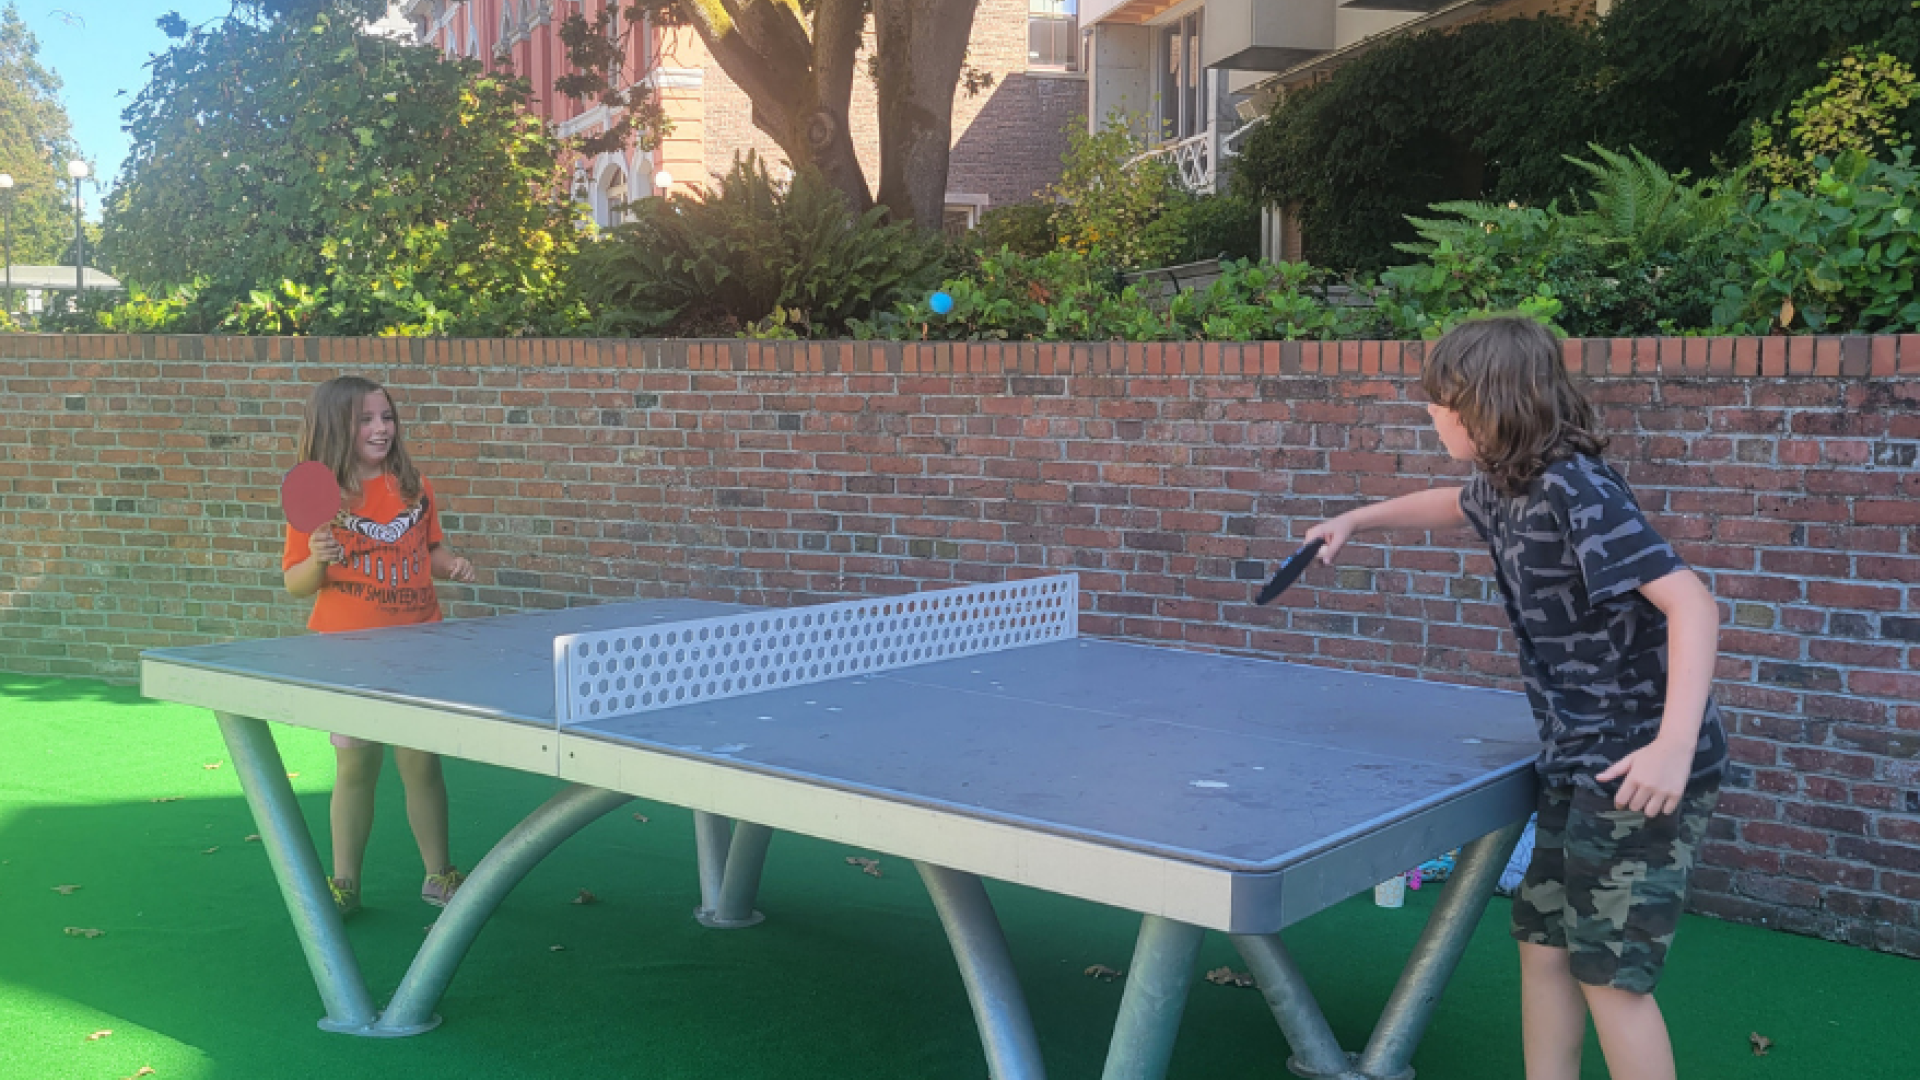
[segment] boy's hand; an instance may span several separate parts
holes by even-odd
[[[471,583],[475,581],[476,576],[474,568],[467,558],[454,556],[446,567],[446,577],[450,580],[460,583]]]
[[[1337,554],[1355,531],[1354,526],[1344,514],[1313,527],[1306,533],[1304,539],[1308,541],[1319,539],[1324,541],[1318,557],[1324,565],[1332,566]]]
[[[1614,803],[1618,809],[1644,812],[1649,818],[1672,813],[1680,805],[1691,770],[1694,755],[1692,746],[1679,746],[1657,741],[1627,755],[1596,777],[1602,783],[1622,780]]]

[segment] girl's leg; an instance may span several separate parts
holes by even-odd
[[[405,789],[408,816],[427,875],[440,874],[452,867],[449,851],[448,799],[439,755],[396,747],[395,758]]]
[[[361,878],[362,863],[373,821],[376,788],[386,747],[380,744],[360,744],[352,746],[336,746],[336,778],[330,806],[334,877],[357,885]]]
[[[1580,988],[1591,1011],[1610,1076],[1615,1080],[1674,1080],[1676,1072],[1669,1035],[1662,1013],[1652,995],[1613,987],[1581,984]]]
[[[1523,1050],[1526,1080],[1578,1080],[1585,1033],[1588,1007],[1580,986],[1572,977],[1567,949],[1520,942]]]

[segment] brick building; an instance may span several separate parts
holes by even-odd
[[[1073,0],[980,0],[971,39],[970,65],[993,78],[992,86],[971,98],[963,90],[956,96],[948,193],[949,221],[970,224],[987,207],[1027,201],[1058,178],[1068,127],[1086,115],[1087,94]],[[621,201],[660,192],[659,179],[683,189],[700,187],[729,167],[736,156],[752,148],[780,169],[786,158],[751,121],[751,100],[721,69],[693,30],[644,26],[630,37],[626,71],[636,87],[655,96],[672,122],[672,134],[651,153],[632,145],[576,164],[576,186],[602,223],[615,221]],[[557,28],[572,13],[594,18],[610,0],[405,0],[398,7],[419,40],[447,54],[502,63],[530,79],[544,114],[564,136],[596,134],[610,122],[607,111],[553,92],[554,80],[568,71]],[[869,185],[878,183],[879,150],[874,87],[864,75],[873,40],[870,30],[855,81],[850,125]]]

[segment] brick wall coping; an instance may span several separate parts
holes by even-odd
[[[395,366],[474,365],[522,368],[653,369],[844,374],[1115,375],[1174,376],[1415,375],[1429,343],[1412,341],[1126,343],[1122,342],[768,342],[744,340],[523,338],[519,339],[311,338],[174,335],[84,335],[0,334],[0,358],[55,360],[135,360]],[[1831,336],[1568,339],[1563,343],[1569,369],[1590,377],[1895,378],[1920,375],[1920,334]]]

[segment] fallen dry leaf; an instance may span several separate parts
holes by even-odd
[[[70,895],[75,891],[83,887],[79,885],[61,885],[52,887],[52,891],[56,891],[62,895]]]
[[[181,801],[182,797],[175,796],[171,797],[162,797],[151,799],[150,803],[168,803],[176,801]]]
[[[848,864],[860,867],[864,873],[877,878],[883,876],[878,860],[856,856],[849,856],[845,859]]]
[[[598,897],[589,890],[585,888],[581,888],[578,895],[571,902],[572,904],[581,905],[586,905],[598,903],[599,901]]]
[[[632,814],[633,819],[641,823],[648,823],[650,819],[647,815],[637,813]]]
[[[287,775],[289,779],[296,779],[300,777],[301,773],[299,772],[288,772]]]
[[[1256,982],[1249,972],[1237,972],[1226,966],[1207,971],[1205,977],[1210,983],[1223,986],[1248,987],[1256,987]]]
[[[123,1080],[136,1080],[140,1077],[156,1075],[155,1070],[147,1066],[143,1066],[130,1077]]]
[[[1109,982],[1113,981],[1121,975],[1120,971],[1101,964],[1095,964],[1086,968],[1082,973],[1086,976]]]
[[[97,929],[74,927],[64,927],[64,933],[69,936],[82,937],[90,939],[105,935],[105,931]]]
[[[110,1036],[114,1033],[110,1030],[99,1030],[86,1036],[86,1041],[95,1041]]]
[[[1765,1056],[1773,1045],[1773,1040],[1756,1032],[1750,1033],[1749,1040],[1752,1051],[1755,1056]]]
[[[554,952],[565,951],[566,947],[563,945],[552,945],[550,948],[550,952]]]
[[[203,764],[203,769],[210,770],[219,769],[223,763],[218,761]]]
[[[243,838],[243,842],[258,842],[262,839],[259,834],[249,834]]]
[[[201,853],[206,854],[211,854],[216,852],[220,849],[218,845],[206,849]]]

